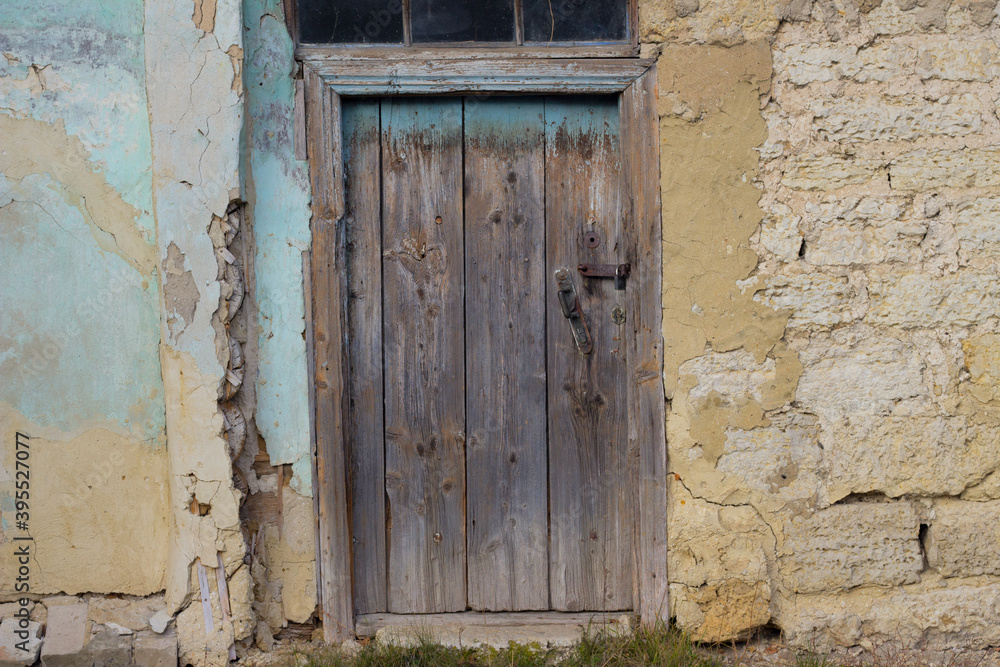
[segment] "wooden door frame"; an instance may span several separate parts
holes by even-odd
[[[623,213],[626,259],[633,267],[626,296],[626,310],[632,333],[626,344],[629,425],[628,452],[637,459],[632,481],[636,510],[633,547],[635,612],[647,623],[668,615],[667,576],[665,397],[662,382],[663,356],[661,287],[662,273],[656,61],[636,59],[561,59],[484,57],[476,59],[355,58],[347,60],[323,59],[303,62],[306,105],[306,143],[312,186],[312,249],[306,256],[307,300],[311,302],[310,370],[313,429],[314,496],[318,518],[317,585],[326,642],[335,643],[353,636],[355,626],[346,444],[349,407],[346,390],[349,371],[346,272],[341,102],[341,96],[519,93],[524,94],[618,94],[621,123],[622,172],[628,207]]]

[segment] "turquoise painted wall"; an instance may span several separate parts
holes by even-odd
[[[305,311],[302,272],[302,254],[310,245],[310,189],[307,162],[296,160],[294,146],[294,62],[292,41],[286,29],[280,0],[244,0],[246,115],[245,127],[244,190],[251,209],[256,239],[256,294],[259,312],[259,369],[256,423],[266,442],[271,462],[293,465],[292,488],[304,495],[312,495],[311,482],[308,389],[305,338]]]
[[[0,400],[11,404],[33,422],[69,431],[100,425],[151,441],[163,441],[164,407],[159,363],[160,317],[152,215],[150,134],[145,92],[143,46],[143,4],[141,0],[103,0],[98,4],[67,0],[3,0],[0,9],[0,116],[20,122],[42,121],[53,128],[52,136],[67,136],[67,150],[45,157],[46,146],[10,145],[11,137],[0,137],[6,150],[39,157],[26,166],[0,174]],[[136,244],[130,247],[92,222],[100,216],[94,188],[82,194],[75,177],[82,173],[99,175],[88,182],[109,185],[108,199],[120,199],[115,210],[129,218],[111,221],[127,230]]]

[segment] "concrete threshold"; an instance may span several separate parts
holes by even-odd
[[[580,641],[585,632],[595,633],[602,630],[619,634],[630,634],[633,621],[629,611],[572,613],[552,612],[513,612],[501,613],[467,612],[436,614],[391,614],[383,613],[359,615],[356,620],[356,634],[360,637],[374,637],[382,642],[406,646],[414,645],[426,640],[454,647],[468,647],[480,645],[503,648],[511,642],[522,644],[538,643],[543,646],[570,646]]]

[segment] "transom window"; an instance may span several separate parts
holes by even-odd
[[[492,46],[513,45],[622,44],[630,41],[630,0],[298,0],[299,40],[302,44],[321,45],[342,44],[365,45],[487,45]]]

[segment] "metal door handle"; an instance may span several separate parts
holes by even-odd
[[[569,271],[564,268],[559,268],[554,275],[558,288],[557,296],[564,315],[569,321],[576,346],[579,352],[583,354],[589,354],[593,348],[593,342],[574,286]]]

